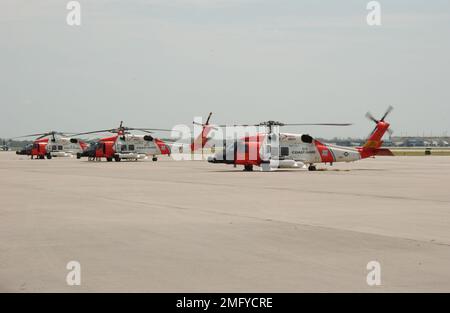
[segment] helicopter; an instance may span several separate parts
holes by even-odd
[[[0,151],[9,151],[10,148],[7,141],[4,138],[2,141],[2,145],[0,147]]]
[[[83,141],[76,138],[65,133],[56,131],[51,131],[44,133],[39,133],[16,137],[13,139],[31,137],[37,137],[32,144],[27,145],[23,149],[16,151],[16,155],[27,155],[37,159],[52,159],[52,157],[71,157],[87,148],[87,144]]]
[[[382,147],[382,138],[386,132],[390,132],[390,124],[384,120],[394,108],[390,105],[380,120],[368,112],[365,116],[376,124],[375,128],[369,136],[365,144],[361,147],[352,148],[322,143],[308,134],[280,133],[279,128],[285,126],[307,126],[311,125],[326,126],[350,126],[350,123],[302,123],[288,124],[271,120],[251,125],[231,125],[231,127],[240,126],[246,127],[251,126],[264,127],[266,132],[260,132],[252,136],[247,136],[229,143],[224,139],[223,150],[207,158],[209,163],[218,163],[244,166],[244,171],[253,171],[253,166],[259,166],[262,171],[269,171],[281,168],[302,168],[308,166],[309,171],[317,171],[316,164],[320,163],[332,165],[336,162],[351,162],[375,156],[394,156],[390,150]],[[230,127],[230,125],[219,125],[216,127]]]
[[[184,148],[184,144],[177,142],[179,138],[175,139],[163,139],[153,136],[153,131],[162,131],[173,132],[175,130],[155,128],[145,128],[127,127],[123,125],[123,121],[121,121],[119,127],[111,129],[107,129],[87,132],[76,134],[78,136],[108,132],[114,135],[105,137],[90,143],[89,147],[76,155],[78,159],[86,157],[90,160],[100,160],[104,158],[109,162],[115,161],[119,162],[122,160],[135,160],[145,159],[150,156],[155,163],[158,159],[157,155],[165,155],[170,156],[173,148],[177,148],[178,152],[182,152]],[[210,130],[209,121],[212,113],[210,113],[207,119],[206,123],[202,124],[202,129],[201,133],[190,145],[191,151],[204,147],[209,138],[207,137]],[[132,134],[131,131],[139,131],[146,134],[140,135]]]
[[[143,128],[127,127],[123,125],[123,121],[121,121],[119,127],[115,128],[92,131],[75,134],[78,136],[101,133],[112,133],[112,136],[105,137],[93,142],[83,151],[77,153],[77,158],[80,159],[86,157],[90,160],[100,160],[104,158],[109,162],[114,161],[119,162],[122,160],[134,160],[145,159],[150,155],[153,161],[157,161],[157,155],[170,155],[170,148],[164,141],[152,135],[153,131],[172,131],[167,129],[149,128]],[[132,134],[131,131],[139,131],[146,134],[140,135]]]

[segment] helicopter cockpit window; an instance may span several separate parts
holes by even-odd
[[[56,151],[57,150],[57,146],[52,146],[51,149],[52,151]]]
[[[127,148],[126,145],[121,145],[120,150],[122,151],[126,151]]]

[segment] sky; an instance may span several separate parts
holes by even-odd
[[[79,132],[116,127],[122,119],[130,127],[170,128],[178,124],[190,125],[193,118],[213,112],[212,121],[216,123],[254,123],[267,120],[278,120],[286,123],[349,122],[354,126],[337,128],[317,127],[302,127],[288,130],[320,137],[366,137],[374,127],[364,116],[368,110],[379,117],[390,104],[396,108],[388,118],[396,135],[450,135],[450,0],[381,0],[381,26],[369,26],[366,21],[368,1],[354,0],[126,0],[81,0],[81,26],[69,26],[66,22],[66,0],[1,0],[0,6],[0,137],[10,137],[51,130]]]

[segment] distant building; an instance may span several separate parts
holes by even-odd
[[[446,137],[392,137],[392,140],[395,146],[404,147],[447,147],[449,146],[450,138]]]

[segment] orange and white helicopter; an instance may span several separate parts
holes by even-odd
[[[7,140],[3,139],[2,141],[2,145],[0,147],[0,151],[9,151],[10,148],[8,143]]]
[[[262,171],[270,171],[279,168],[299,168],[308,166],[308,170],[316,171],[316,164],[322,163],[331,165],[336,162],[351,162],[380,155],[387,156],[393,155],[389,149],[381,148],[383,135],[389,130],[390,124],[384,120],[393,109],[391,105],[379,121],[369,113],[365,115],[377,125],[363,146],[354,148],[339,146],[323,143],[307,134],[279,133],[279,126],[305,126],[310,125],[333,126],[347,126],[352,124],[320,123],[289,124],[273,121],[264,122],[253,125],[232,125],[231,127],[240,126],[246,127],[250,126],[265,127],[267,132],[245,137],[235,141],[224,140],[223,150],[208,158],[208,162],[237,165],[243,165],[245,171],[252,171],[254,166],[259,166]],[[226,125],[218,125],[218,127],[230,127]]]
[[[90,160],[99,160],[104,157],[109,163],[113,160],[118,162],[122,160],[133,160],[146,159],[151,156],[153,161],[157,161],[157,155],[164,155],[170,156],[173,148],[175,147],[181,151],[183,150],[183,145],[173,143],[180,139],[161,139],[153,136],[153,131],[167,131],[173,133],[177,131],[167,129],[151,128],[143,128],[127,127],[123,126],[123,122],[121,122],[118,128],[101,130],[94,131],[76,134],[76,136],[80,136],[84,135],[109,132],[113,134],[113,136],[106,137],[90,144],[88,148],[77,154],[77,158],[87,157]],[[209,127],[204,126],[200,136],[191,144],[191,148],[199,144],[201,148],[206,144]],[[139,135],[130,133],[133,131],[139,131],[145,133]],[[209,124],[209,116],[206,124]]]
[[[122,160],[134,160],[145,159],[151,156],[153,161],[157,161],[157,155],[170,155],[170,148],[161,140],[151,135],[153,131],[171,131],[166,129],[146,128],[125,127],[122,120],[118,128],[99,130],[75,134],[78,136],[102,133],[112,133],[112,136],[105,137],[93,142],[83,151],[77,154],[77,158],[87,157],[90,160],[99,160],[104,157],[109,163],[113,160],[118,162]],[[132,134],[131,131],[139,131],[146,134],[140,135]]]
[[[33,134],[24,136],[17,137],[15,138],[37,137],[33,143],[20,150],[16,151],[16,154],[21,155],[27,155],[37,159],[44,159],[46,156],[48,160],[54,157],[71,157],[83,151],[87,148],[87,144],[83,141],[62,132],[51,131],[46,133]]]

